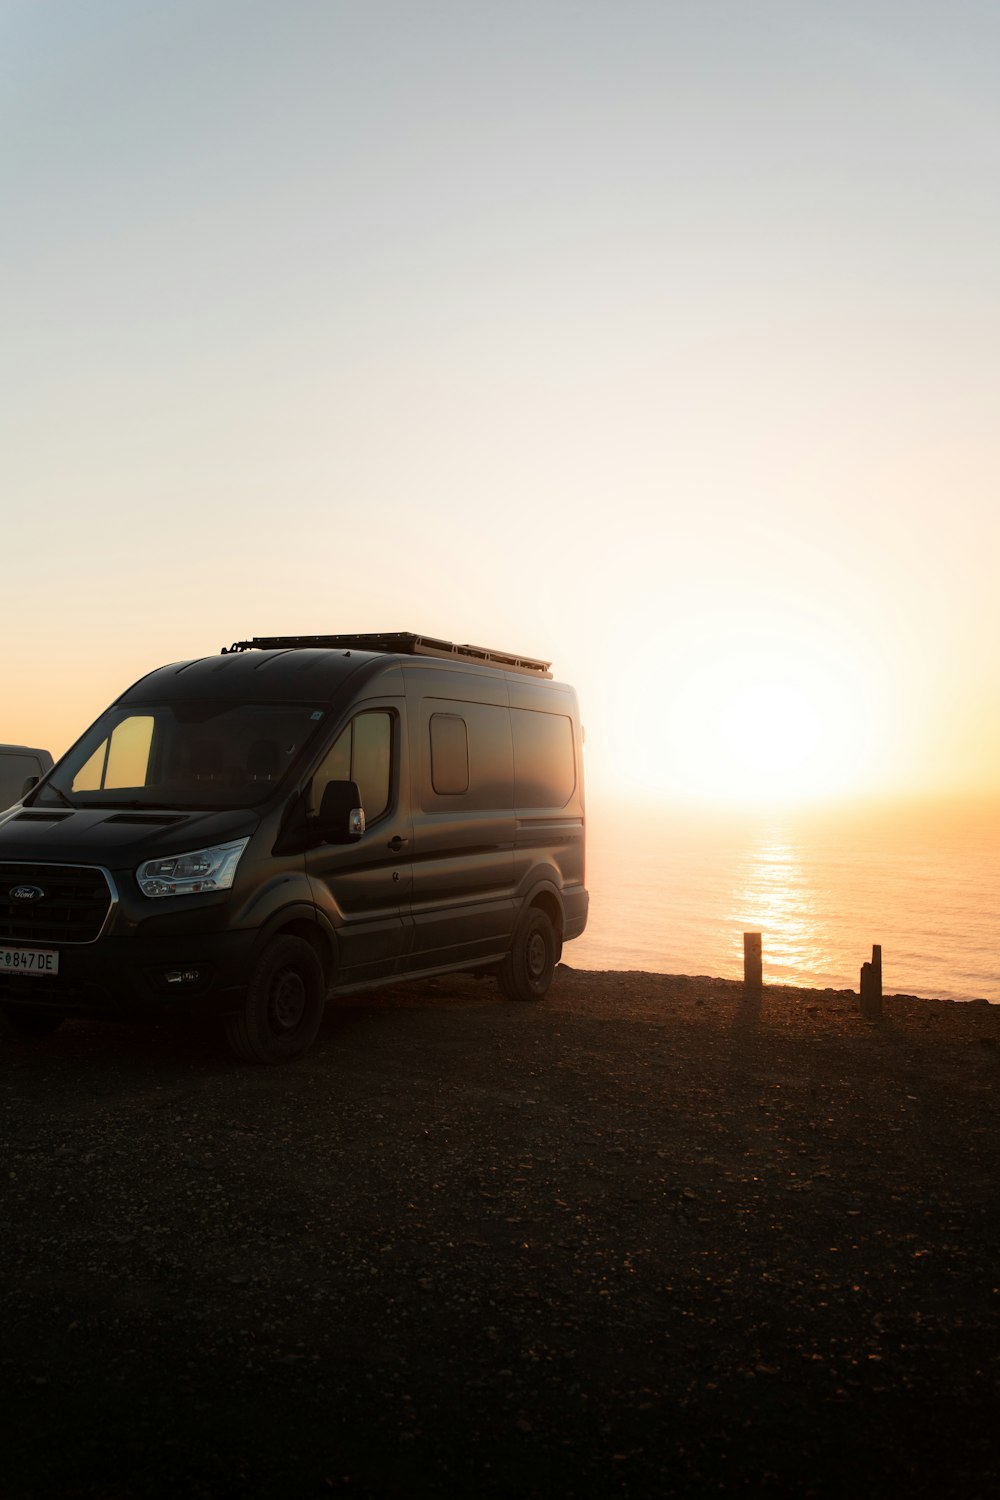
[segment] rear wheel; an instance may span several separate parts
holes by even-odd
[[[506,998],[519,1001],[528,1001],[543,998],[552,982],[557,956],[557,939],[551,920],[541,908],[531,908],[515,933],[511,947],[498,972],[499,985]]]
[[[0,1028],[9,1037],[21,1040],[39,1039],[49,1035],[62,1023],[64,1016],[58,1012],[19,1006],[15,1004],[8,1004],[0,1007]]]
[[[306,940],[293,936],[277,937],[264,951],[249,986],[242,1010],[226,1020],[226,1037],[230,1050],[241,1061],[278,1065],[301,1056],[314,1041],[322,1020],[325,996],[325,984],[321,963],[312,946]]]

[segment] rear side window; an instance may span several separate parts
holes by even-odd
[[[440,795],[462,795],[469,790],[469,760],[468,733],[465,720],[458,715],[437,713],[430,717],[431,779],[434,792]]]
[[[358,783],[367,823],[385,814],[390,802],[391,776],[392,716],[386,711],[369,711],[357,715],[338,737],[314,777],[312,797],[314,809],[318,811],[325,787],[331,780],[349,780]]]
[[[428,698],[423,701],[422,738],[415,769],[414,790],[419,806],[430,813],[464,815],[479,811],[511,814],[513,806],[512,752],[509,711],[506,705],[474,702],[452,698]]]
[[[572,723],[570,717],[531,710],[511,709],[514,750],[515,774],[515,806],[522,808],[563,807],[569,800],[575,788],[576,778]]]

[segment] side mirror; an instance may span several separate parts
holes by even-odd
[[[332,844],[346,844],[358,841],[365,832],[365,817],[357,784],[350,781],[331,781],[325,786],[317,822],[317,831],[324,842]]]
[[[40,778],[36,775],[30,775],[25,779],[21,789],[21,798],[27,795],[38,783]]]

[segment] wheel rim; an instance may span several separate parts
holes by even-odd
[[[544,977],[546,971],[548,959],[548,949],[542,932],[536,931],[530,935],[527,945],[526,954],[526,963],[528,978],[532,983],[536,983]]]
[[[293,969],[286,969],[276,975],[269,995],[268,1015],[272,1030],[276,1032],[287,1032],[293,1030],[301,1021],[306,1008],[307,988],[300,973]]]

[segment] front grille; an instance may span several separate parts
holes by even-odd
[[[26,863],[0,863],[0,942],[45,943],[88,943],[97,939],[107,919],[115,894],[109,879],[99,867]],[[13,900],[11,891],[24,886],[36,886],[45,894],[33,901]]]

